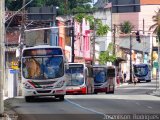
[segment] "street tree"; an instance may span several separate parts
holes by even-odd
[[[102,20],[100,19],[95,19],[94,16],[85,14],[86,13],[80,13],[75,15],[75,19],[79,22],[82,23],[82,19],[85,18],[87,19],[85,20],[88,20],[90,24],[90,29],[92,30],[96,30],[96,36],[103,36],[107,34],[108,32],[109,30],[110,32],[110,29],[108,25],[103,25]]]
[[[149,30],[152,30],[153,28],[153,33],[154,33],[158,36],[159,42],[160,40],[160,7],[157,12],[156,10],[155,13],[155,14],[152,18],[152,19],[154,23],[152,26],[150,26]]]
[[[89,21],[90,25],[90,29],[94,31],[95,33],[91,40],[93,45],[93,47],[95,47],[93,43],[96,42],[94,41],[95,37],[96,36],[103,36],[107,34],[110,29],[108,25],[103,25],[102,20],[100,19],[95,19],[94,16],[83,13],[78,13],[80,14],[76,14],[75,17],[76,20],[81,23],[83,18],[84,18]],[[110,51],[114,51],[112,50],[114,49],[100,52],[100,54],[99,61],[100,59],[100,64],[104,64],[108,61],[109,62],[113,62],[115,60],[114,57],[115,59],[114,55],[109,52]],[[95,54],[95,51],[93,51],[93,54]],[[112,46],[113,48],[113,43]]]
[[[114,46],[113,48],[113,43],[110,43],[108,46],[107,50],[105,51],[100,52],[99,59],[99,63],[103,65],[107,63],[108,62],[114,62],[116,60],[116,56],[112,54],[114,53],[112,53]]]
[[[92,11],[92,7],[90,3],[93,1],[91,0],[33,0],[26,8],[27,10],[27,7],[38,7],[51,6],[55,6],[59,7],[58,12],[59,15],[73,14],[81,12],[81,13],[84,12]],[[8,9],[12,11],[16,11],[22,7],[23,0],[6,0],[5,3],[6,1],[6,6]],[[26,3],[30,1],[31,0],[25,0]]]

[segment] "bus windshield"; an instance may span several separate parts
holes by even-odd
[[[147,75],[148,74],[148,70],[149,70],[147,65],[140,66],[136,66],[135,64],[134,69],[134,74],[138,77],[142,77]]]
[[[48,56],[46,57],[27,57],[22,59],[22,74],[24,78],[29,79],[35,79],[39,80],[48,79],[52,79],[62,77],[64,75],[64,71],[63,58],[62,56]]]
[[[94,81],[96,83],[102,83],[106,82],[106,75],[105,68],[99,68],[95,67],[94,69],[93,67]]]
[[[83,67],[70,67],[67,71],[66,69],[66,74],[70,76],[70,80],[68,81],[67,86],[78,86],[83,84],[84,82],[84,76],[83,71]]]

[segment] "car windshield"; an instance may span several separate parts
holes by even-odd
[[[38,79],[38,80],[58,78],[63,76],[64,72],[63,57],[61,56],[52,56],[48,57],[33,57],[23,58],[22,61],[22,67],[23,77],[27,79]]]
[[[69,75],[70,78],[68,82],[67,81],[67,86],[78,86],[83,84],[84,82],[84,78],[83,67],[78,67],[80,68],[76,67],[70,67],[67,71],[66,69],[66,74]]]
[[[94,82],[97,83],[102,83],[106,82],[106,73],[104,69],[98,69],[94,68],[93,72],[94,76]]]
[[[134,72],[137,77],[142,77],[147,75],[148,73],[148,69],[147,65],[145,66],[134,66]]]

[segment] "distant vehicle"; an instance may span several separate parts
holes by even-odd
[[[94,90],[95,94],[102,92],[109,93],[114,93],[115,84],[116,76],[115,71],[115,67],[113,66],[104,66],[96,65],[98,66],[93,66],[94,83],[94,88],[95,88]]]
[[[142,64],[134,64],[133,67],[133,77],[136,77],[138,80],[138,82],[142,81],[151,82],[151,68],[149,64],[145,64],[141,63]]]
[[[65,73],[69,76],[69,79],[66,86],[66,94],[90,94],[94,93],[94,88],[93,71],[92,66],[84,64],[85,63],[68,63],[69,68],[68,69],[67,68]]]
[[[66,85],[66,79],[67,79],[64,73],[64,64],[66,63],[64,58],[63,49],[57,46],[41,45],[37,45],[39,46],[32,47],[28,47],[23,49],[22,53],[21,64],[21,72],[23,87],[23,94],[25,98],[26,102],[30,102],[34,97],[45,96],[56,96],[54,97],[61,99],[59,100],[64,100],[64,96],[66,93],[66,89],[65,91]]]

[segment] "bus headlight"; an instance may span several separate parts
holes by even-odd
[[[59,82],[59,83],[55,85],[55,88],[60,88],[64,85],[65,81],[63,81]]]
[[[33,89],[33,88],[29,83],[25,83],[24,86],[26,89]]]

